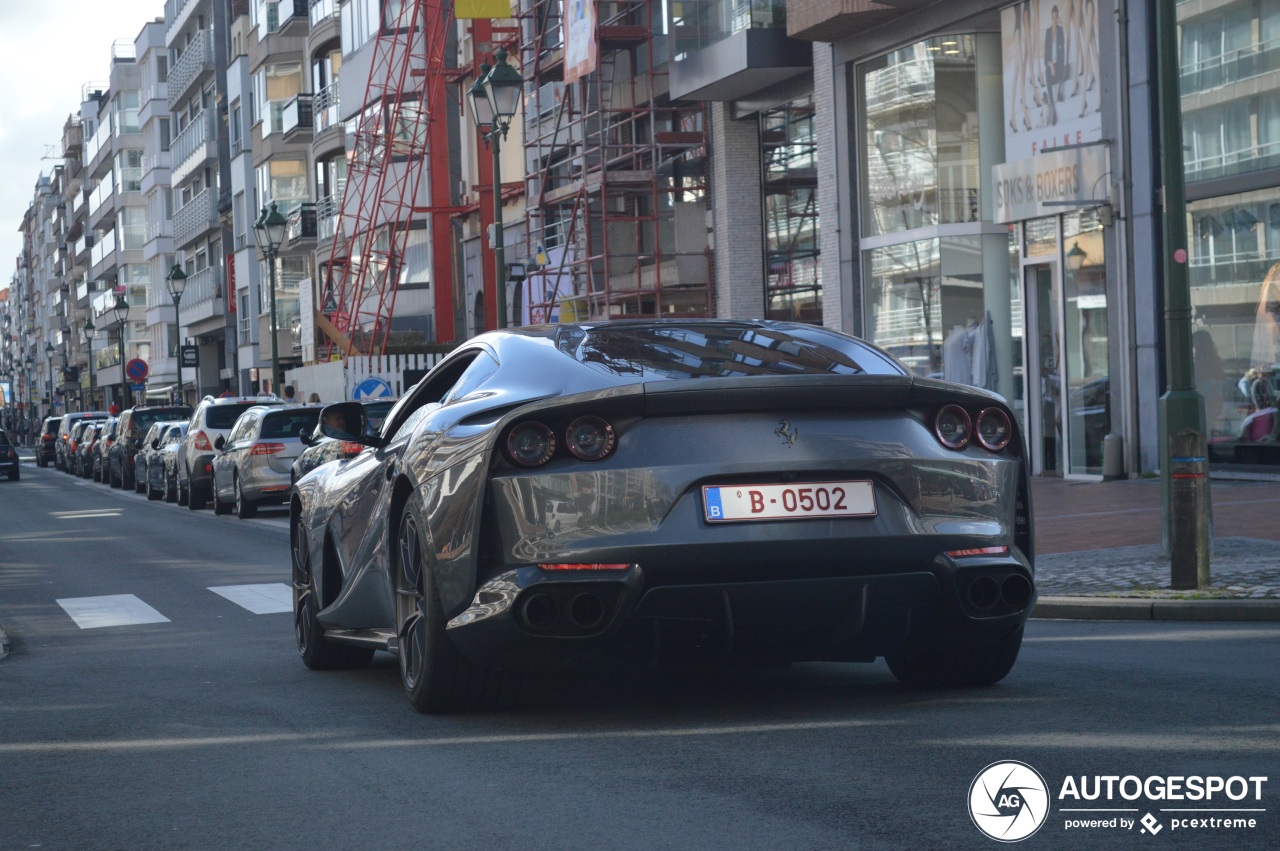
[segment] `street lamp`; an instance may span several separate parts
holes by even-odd
[[[1076,241],[1066,255],[1067,266],[1073,276],[1078,275],[1082,268],[1087,257],[1087,252],[1081,248]]]
[[[267,263],[269,270],[270,296],[270,324],[272,367],[272,383],[271,392],[276,393],[283,382],[282,371],[278,354],[278,337],[276,291],[276,264],[279,248],[284,239],[287,222],[285,216],[278,211],[277,204],[273,201],[269,207],[263,207],[261,213],[254,226],[263,260]]]
[[[52,415],[54,395],[53,390],[54,386],[53,382],[52,361],[53,355],[56,351],[51,341],[47,341],[45,349],[47,360],[48,390],[48,407],[49,415]]]
[[[182,357],[182,338],[180,320],[180,302],[186,286],[188,276],[179,265],[175,263],[167,276],[168,288],[175,306],[175,323],[177,328],[178,344],[177,374],[178,390],[177,396],[178,404],[183,404]]]
[[[124,335],[126,322],[129,310],[129,306],[122,292],[111,309],[118,325],[118,338],[120,373],[120,399],[121,409],[125,407],[126,394],[125,349]]]
[[[494,218],[493,250],[495,255],[497,324],[499,328],[507,327],[507,272],[505,257],[500,149],[500,141],[506,139],[510,124],[518,108],[523,88],[523,77],[507,63],[508,52],[500,47],[495,54],[495,65],[491,68],[486,64],[481,65],[481,75],[469,90],[473,120],[483,139],[491,145],[492,154]]]
[[[94,406],[94,360],[92,343],[96,332],[96,328],[92,320],[92,313],[85,320],[81,328],[82,339],[86,345],[87,349],[89,372],[89,400],[88,409],[92,410]]]

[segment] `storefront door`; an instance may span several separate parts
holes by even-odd
[[[1063,451],[1065,444],[1063,409],[1062,339],[1060,316],[1060,294],[1053,262],[1024,266],[1026,318],[1025,322],[1027,354],[1026,361],[1029,440],[1034,474],[1061,476],[1064,470]]]

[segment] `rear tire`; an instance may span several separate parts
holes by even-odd
[[[116,476],[114,468],[109,470],[109,486],[113,489],[119,489],[123,486],[120,478]]]
[[[189,477],[187,491],[187,505],[190,510],[194,511],[204,509],[206,505],[206,494],[194,484]]]
[[[251,519],[257,515],[257,504],[244,496],[242,487],[238,476],[235,481],[235,497],[234,506],[237,517],[241,519]]]
[[[154,488],[153,488],[150,475],[148,477],[145,487],[146,498],[150,501],[157,501],[163,498],[164,494],[160,491]]]
[[[311,567],[311,560],[303,532],[296,521],[291,529],[293,605],[297,648],[307,668],[314,670],[327,670],[363,667],[371,661],[374,651],[370,648],[331,643],[325,639],[325,630],[319,623],[316,615],[321,606]]]
[[[414,708],[423,713],[444,713],[509,706],[518,699],[520,681],[517,674],[485,668],[464,658],[445,632],[446,623],[433,570],[425,561],[426,542],[422,540],[414,512],[409,506],[400,519],[395,550],[396,604],[399,666],[404,690]]]
[[[172,479],[168,476],[166,470],[165,481],[165,486],[163,496],[165,503],[176,503],[178,496],[176,479]]]
[[[896,679],[905,686],[920,688],[958,687],[991,685],[1000,681],[1010,672],[1018,656],[1024,630],[1022,626],[993,644],[972,648],[957,648],[942,642],[924,650],[886,656],[885,661]]]
[[[220,498],[217,491],[216,482],[211,485],[212,496],[211,494],[213,511],[214,515],[226,515],[230,513],[232,509],[232,504],[223,502]]]

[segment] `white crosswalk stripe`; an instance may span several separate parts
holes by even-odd
[[[274,583],[270,584],[240,585],[212,587],[208,589],[255,614],[266,614],[292,611],[293,602],[291,589],[283,583]]]
[[[65,598],[55,600],[81,629],[88,629],[127,625],[135,625],[170,622],[166,617],[134,595],[126,594],[91,597]]]

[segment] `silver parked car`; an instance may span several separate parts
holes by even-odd
[[[259,406],[248,409],[238,418],[227,439],[219,437],[215,446],[219,451],[212,464],[212,494],[214,513],[228,514],[233,508],[239,518],[254,517],[259,503],[287,503],[290,488],[292,463],[304,448],[300,435],[312,433],[318,423],[321,405],[278,407]]]
[[[134,457],[134,490],[139,493],[147,492],[152,475],[150,469],[153,463],[162,463],[159,454],[160,438],[173,426],[186,421],[174,419],[167,419],[154,422],[144,435]],[[152,497],[148,494],[149,498],[158,499],[160,496]]]
[[[147,457],[145,467],[146,473],[145,488],[148,500],[163,500],[176,503],[177,495],[176,465],[175,460],[178,447],[187,431],[188,422],[168,422],[157,437],[148,441],[144,449]]]

